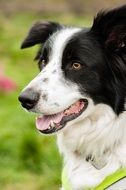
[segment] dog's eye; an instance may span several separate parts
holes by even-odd
[[[82,66],[81,65],[80,63],[76,63],[76,62],[72,64],[72,69],[75,70],[80,70]]]

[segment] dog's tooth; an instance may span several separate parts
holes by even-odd
[[[51,120],[50,124],[50,128],[51,126],[52,128],[56,126],[55,125],[53,121]]]
[[[48,129],[51,129],[51,126],[49,126]]]
[[[35,118],[37,119],[41,119],[42,117],[42,115],[39,115]]]

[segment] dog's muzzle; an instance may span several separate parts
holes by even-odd
[[[28,110],[30,110],[34,108],[37,103],[39,99],[40,95],[38,92],[34,92],[33,89],[29,88],[29,89],[24,90],[20,95],[18,98],[21,103],[22,106]]]

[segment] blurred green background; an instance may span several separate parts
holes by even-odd
[[[126,1],[114,0],[109,1],[105,0],[94,0],[90,1],[84,0],[0,0],[0,69],[4,70],[4,74],[16,82],[17,86],[16,90],[10,93],[6,93],[1,90],[0,93],[0,190],[42,190],[54,190],[59,189],[61,183],[60,179],[61,173],[62,163],[56,144],[56,136],[43,136],[39,134],[35,127],[35,115],[25,112],[21,107],[17,99],[18,96],[21,90],[38,72],[37,64],[33,60],[38,47],[34,47],[26,50],[20,50],[20,45],[25,36],[30,26],[37,20],[50,20],[66,24],[81,26],[88,26],[92,23],[92,19],[98,10],[109,7],[109,8],[124,4]]]

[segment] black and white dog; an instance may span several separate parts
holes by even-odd
[[[113,10],[100,12],[95,18],[91,28],[68,27],[52,22],[37,22],[30,30],[21,47],[26,48],[39,44],[41,45],[36,57],[38,61],[40,72],[26,87],[18,97],[23,107],[29,111],[37,113],[40,115],[36,120],[36,125],[38,130],[45,134],[57,134],[59,150],[63,154],[67,171],[68,178],[73,190],[80,190],[95,187],[103,181],[108,176],[120,168],[126,168],[126,106],[125,102],[126,94],[126,4],[124,6]]]

